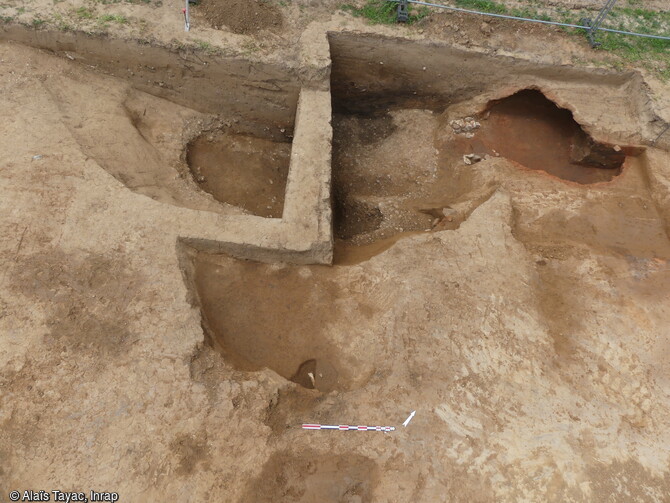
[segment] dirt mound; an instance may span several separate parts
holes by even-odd
[[[195,11],[201,13],[211,26],[217,29],[225,26],[235,33],[240,34],[249,34],[256,33],[264,29],[282,27],[282,16],[280,10],[275,6],[264,0],[202,0],[201,4],[196,7]]]

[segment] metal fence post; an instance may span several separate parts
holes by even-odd
[[[607,0],[605,4],[600,11],[597,16],[595,20],[591,20],[591,18],[582,18],[581,23],[588,27],[587,34],[588,39],[591,46],[593,48],[600,46],[601,44],[595,40],[596,33],[599,27],[602,22],[606,17],[613,7],[617,0]]]
[[[189,0],[185,0],[185,6],[182,10],[182,11],[184,15],[184,28],[186,32],[190,31],[190,15],[189,4],[190,4]]]
[[[399,0],[397,10],[397,22],[400,22],[404,23],[408,22],[409,18],[408,4],[408,0]]]

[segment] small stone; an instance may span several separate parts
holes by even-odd
[[[482,157],[476,154],[468,154],[463,156],[463,161],[464,159],[465,164],[470,165],[481,161]]]
[[[460,119],[456,120],[454,120],[450,121],[450,125],[454,131],[459,132],[465,125],[464,121]]]

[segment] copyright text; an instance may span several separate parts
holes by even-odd
[[[52,501],[57,502],[71,503],[78,502],[114,502],[119,501],[119,495],[115,492],[98,491],[92,490],[88,492],[73,492],[54,490],[49,491],[43,490],[35,491],[31,490],[17,491],[16,490],[9,493],[9,500],[12,502],[48,502]]]

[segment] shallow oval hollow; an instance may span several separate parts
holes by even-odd
[[[240,260],[225,256],[212,256],[202,253],[195,259],[193,281],[201,306],[206,339],[209,345],[216,349],[234,369],[253,372],[268,368],[285,378],[305,388],[326,392],[351,389],[359,385],[361,376],[369,375],[370,369],[357,368],[357,377],[349,363],[354,359],[330,335],[328,327],[344,318],[349,325],[345,329],[347,333],[370,322],[371,309],[359,308],[359,302],[354,302],[356,309],[343,316],[344,297],[338,281],[338,270],[321,266],[310,267],[270,264]]]
[[[291,143],[261,138],[247,134],[240,134],[219,130],[203,133],[188,144],[186,157],[190,170],[195,180],[204,191],[210,194],[218,201],[242,208],[255,215],[264,217],[281,218],[283,209],[285,190],[289,167]]]

